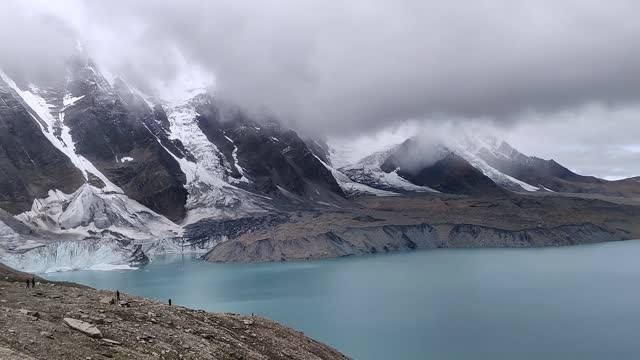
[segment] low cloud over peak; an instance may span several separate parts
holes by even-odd
[[[179,78],[186,62],[214,76],[217,94],[248,107],[266,108],[301,131],[318,136],[356,134],[396,126],[410,119],[486,119],[505,128],[527,123],[543,125],[561,118],[558,114],[575,111],[595,103],[608,109],[633,108],[640,102],[640,23],[635,18],[640,11],[640,2],[624,0],[604,1],[578,0],[504,1],[500,0],[462,1],[380,0],[333,2],[310,0],[253,1],[245,0],[127,1],[123,0],[99,1],[64,0],[55,2],[10,0],[0,3],[0,40],[3,44],[0,66],[14,68],[26,67],[40,71],[61,61],[80,37],[99,63],[123,74],[142,88]]]

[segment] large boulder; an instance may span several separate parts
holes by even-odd
[[[94,338],[102,338],[103,336],[100,330],[96,326],[86,322],[79,320],[71,318],[64,318],[63,320],[67,326],[88,336]]]

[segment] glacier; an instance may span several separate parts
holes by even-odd
[[[154,212],[126,196],[126,195],[97,188],[89,184],[85,184],[72,194],[66,194],[58,190],[50,190],[47,198],[34,200],[31,210],[17,215],[16,218],[31,227],[60,234],[73,235],[84,237],[110,237],[118,239],[163,238],[181,236],[182,228],[165,217]]]
[[[43,243],[36,247],[25,251],[9,250],[0,250],[0,261],[8,266],[18,270],[33,273],[41,273],[76,270],[97,270],[131,268],[147,264],[149,260],[141,250],[141,246],[135,244],[130,240],[100,239],[86,239],[82,240],[75,240],[55,241],[47,243]]]

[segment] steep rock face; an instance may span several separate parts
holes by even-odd
[[[308,138],[304,140],[308,147],[312,152],[315,155],[322,161],[326,164],[333,166],[331,159],[331,149],[327,142],[319,139],[313,138]]]
[[[101,171],[111,181],[123,190],[126,195],[155,211],[162,214],[175,221],[184,218],[187,192],[184,186],[186,180],[174,156],[181,156],[178,151],[172,156],[166,148],[172,143],[167,138],[161,138],[162,132],[153,133],[151,127],[158,115],[143,102],[138,101],[121,85],[117,92],[95,69],[92,63],[86,60],[77,60],[71,65],[67,90],[72,98],[79,98],[74,104],[66,109],[64,115],[64,123],[71,129],[70,133],[74,140],[77,152],[85,157]]]
[[[39,118],[24,102],[16,92],[6,81],[13,82],[1,73],[0,82],[0,207],[14,214],[27,210],[31,205],[34,199],[45,196],[50,189],[54,188],[72,192],[84,182],[81,172],[73,165],[67,156],[53,146],[44,135]]]
[[[233,177],[245,176],[250,184],[239,185],[251,191],[270,196],[278,195],[280,188],[292,193],[316,200],[337,196],[344,197],[344,193],[330,172],[314,154],[307,145],[295,132],[281,127],[275,120],[267,118],[259,121],[234,106],[219,103],[210,98],[199,101],[197,108],[199,126],[208,139],[220,149],[226,161],[231,164],[229,175]],[[233,172],[233,168],[243,169],[242,174]]]
[[[449,149],[439,144],[434,144],[428,147],[418,144],[411,138],[393,150],[381,166],[382,170],[388,172],[396,171],[402,177],[417,185],[430,187],[441,192],[457,194],[474,194],[483,195],[500,193],[500,189],[494,182],[481,171],[477,169],[467,161]]]

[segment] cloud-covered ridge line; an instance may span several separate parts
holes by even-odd
[[[487,0],[479,2],[455,1],[358,1],[336,4],[319,1],[285,0],[268,4],[258,1],[221,1],[189,0],[178,3],[166,0],[126,2],[122,0],[103,2],[63,1],[54,6],[42,1],[25,3],[14,1],[4,2],[0,22],[4,50],[0,60],[14,63],[33,52],[34,39],[45,39],[60,46],[46,45],[53,58],[62,57],[71,49],[76,37],[81,37],[99,62],[124,74],[140,88],[179,77],[185,60],[216,75],[217,94],[247,106],[267,109],[305,131],[321,135],[379,128],[411,118],[443,116],[462,118],[490,118],[498,123],[513,122],[521,112],[554,112],[593,103],[620,104],[637,103],[640,92],[640,23],[633,18],[640,11],[640,3],[628,1],[540,1],[536,2]],[[25,64],[42,70],[43,63]]]

